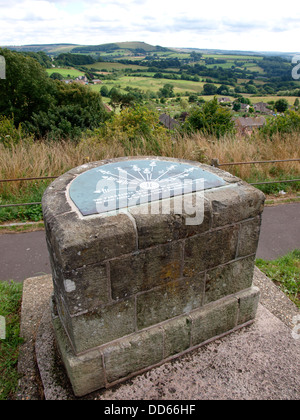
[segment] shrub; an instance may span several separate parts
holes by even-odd
[[[161,145],[168,137],[167,130],[159,124],[159,119],[158,114],[154,111],[150,110],[145,106],[136,105],[133,109],[132,107],[125,108],[118,114],[112,115],[110,120],[99,129],[94,130],[91,134],[99,140],[109,143],[113,139],[119,141],[123,146],[126,152],[135,148],[142,148],[157,154],[161,154]]]
[[[214,135],[218,138],[227,134],[234,132],[234,123],[232,119],[231,111],[220,106],[219,105],[216,97],[211,101],[209,101],[202,105],[202,107],[194,107],[190,114],[184,127],[188,131],[200,131],[206,134],[210,135]]]
[[[291,134],[295,132],[298,133],[300,132],[300,113],[295,111],[288,111],[283,115],[278,116],[275,118],[269,119],[265,125],[261,130],[261,133],[266,137],[272,138],[276,133],[285,134]]]
[[[2,143],[5,147],[9,147],[16,144],[21,140],[24,135],[21,125],[20,123],[18,127],[16,129],[13,118],[8,118],[4,116],[0,116],[0,143]]]

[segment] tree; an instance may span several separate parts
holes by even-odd
[[[234,102],[233,106],[233,110],[236,112],[240,111],[241,107],[241,103],[239,102]]]
[[[274,107],[277,112],[283,113],[287,110],[289,105],[287,101],[287,100],[282,98],[276,101]]]
[[[6,79],[0,81],[0,114],[9,117],[13,116],[16,127],[22,122],[30,120],[33,114],[42,111],[46,111],[54,102],[53,94],[55,90],[54,81],[49,78],[45,69],[33,58],[29,56],[24,56],[6,49],[0,49],[0,55],[4,56],[6,63]]]
[[[214,84],[208,83],[206,84],[204,84],[203,89],[203,95],[215,95],[217,93],[217,89],[218,89]]]
[[[229,87],[223,84],[217,89],[217,93],[220,95],[228,95],[229,93]]]
[[[37,138],[42,137],[46,137],[50,139],[59,139],[64,138],[76,139],[80,137],[82,132],[87,129],[94,129],[100,126],[108,117],[103,105],[100,94],[91,90],[84,86],[76,83],[69,84],[59,81],[54,81],[55,89],[53,103],[46,111],[42,110],[33,114],[31,118],[26,124],[27,129],[34,134]]]
[[[175,97],[174,96],[174,86],[171,84],[166,84],[163,86],[164,87],[159,89],[160,95],[165,98]]]
[[[100,94],[104,97],[108,97],[109,95],[109,91],[107,86],[105,85],[103,85],[100,90]]]
[[[62,76],[63,75],[57,72],[53,72],[50,76],[51,79],[56,80],[64,80],[64,77]]]
[[[189,130],[198,130],[206,134],[213,135],[219,137],[224,135],[227,133],[234,133],[234,123],[232,119],[231,111],[220,106],[219,105],[216,97],[212,100],[207,102],[201,107],[195,107],[191,112],[186,122],[185,127]]]

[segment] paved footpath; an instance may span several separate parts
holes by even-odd
[[[51,273],[51,269],[46,244],[44,231],[35,231],[37,232],[24,233],[0,234],[0,281],[11,280],[18,282],[23,282],[26,278],[38,276]],[[256,257],[271,260],[283,255],[297,248],[300,249],[300,202],[267,207],[264,208],[260,240]]]

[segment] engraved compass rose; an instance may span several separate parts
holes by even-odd
[[[223,179],[210,172],[204,170],[197,166],[185,163],[165,161],[158,159],[139,159],[141,160],[123,161],[116,162],[97,167],[85,172],[77,177],[71,184],[69,192],[70,197],[80,211],[83,216],[88,215],[107,212],[180,195],[203,189],[204,182],[204,189],[220,186],[225,184]]]

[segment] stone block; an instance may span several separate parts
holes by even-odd
[[[235,259],[238,240],[239,226],[235,225],[212,231],[186,239],[185,243],[184,258],[184,275],[190,277],[196,273],[219,265]]]
[[[239,293],[238,297],[239,303],[239,309],[238,324],[242,324],[254,319],[256,314],[259,301],[260,293],[259,289],[257,287],[253,286],[250,288],[240,293]]]
[[[190,199],[191,205],[191,214],[186,213],[185,203],[182,196],[172,198],[172,199],[163,201],[164,204],[160,203],[160,213],[156,214],[152,214],[150,204],[145,205],[129,209],[130,213],[134,218],[137,228],[139,249],[144,249],[149,247],[174,241],[208,231],[210,227],[211,215],[209,204],[204,196],[199,199],[201,207],[200,214],[203,214],[203,220],[195,225],[186,223],[189,220],[193,220],[194,214],[192,211],[196,206],[196,194],[192,194]],[[170,212],[164,215],[163,211],[168,211]]]
[[[241,257],[256,253],[258,244],[260,230],[261,224],[261,216],[257,216],[257,217],[251,220],[241,223],[239,242],[238,246],[237,257]]]
[[[261,191],[243,182],[240,182],[232,184],[222,189],[214,189],[205,193],[205,197],[211,202],[212,210],[212,227],[218,227],[255,217],[262,213],[265,196]]]
[[[108,275],[108,269],[107,264],[103,264],[99,263],[85,266],[69,271],[62,271],[57,267],[56,271],[55,284],[56,293],[60,293],[64,298],[64,300],[68,308],[69,315],[75,315],[84,312],[93,310],[106,304],[110,303],[110,291]]]
[[[136,372],[160,362],[163,360],[163,330],[159,327],[130,336],[118,341],[118,342],[107,347],[103,351],[106,373],[108,382],[113,382],[134,372]]]
[[[254,268],[254,256],[250,256],[224,265],[218,266],[217,268],[207,271],[206,277],[205,294],[204,300],[205,304],[218,300],[228,295],[233,294],[248,288],[252,285]]]
[[[238,305],[238,300],[234,297],[229,297],[220,302],[215,302],[191,313],[190,316],[192,320],[192,345],[195,346],[208,340],[223,334],[233,329],[237,325]]]
[[[136,312],[137,310],[137,328],[140,329],[156,324],[184,313],[188,313],[192,310],[202,305],[204,290],[204,275],[201,274],[192,279],[182,279],[173,281],[149,291],[137,295]]]
[[[146,291],[170,281],[177,279],[181,276],[182,268],[182,244],[177,242],[171,242],[171,243],[150,248],[144,251],[140,251],[126,257],[115,259],[110,262],[110,271],[112,298],[115,300],[131,296],[139,292]]]
[[[168,322],[163,324],[164,334],[164,357],[166,358],[182,352],[189,348],[191,345],[191,325],[192,327],[191,319],[187,316],[181,316],[183,317],[176,318]]]
[[[102,355],[97,349],[80,356],[76,356],[73,352],[68,339],[58,317],[53,319],[54,331],[56,336],[56,340],[59,344],[58,348],[63,362],[73,389],[74,394],[79,397],[87,394],[97,389],[103,388],[106,384],[105,377],[105,372],[103,366]]]
[[[135,304],[134,299],[129,299],[125,300],[99,308],[93,312],[89,312],[83,313],[77,316],[70,316],[63,300],[58,297],[56,297],[58,312],[69,337],[75,353],[78,354],[129,334],[135,331]]]
[[[89,264],[93,264],[138,250],[136,244],[136,233],[131,220],[124,214],[103,218],[89,218],[82,220],[73,211],[72,213],[61,214],[49,220],[45,219],[46,234],[51,248],[51,252],[55,254],[56,261],[59,263],[61,268],[66,271],[79,268]]]

